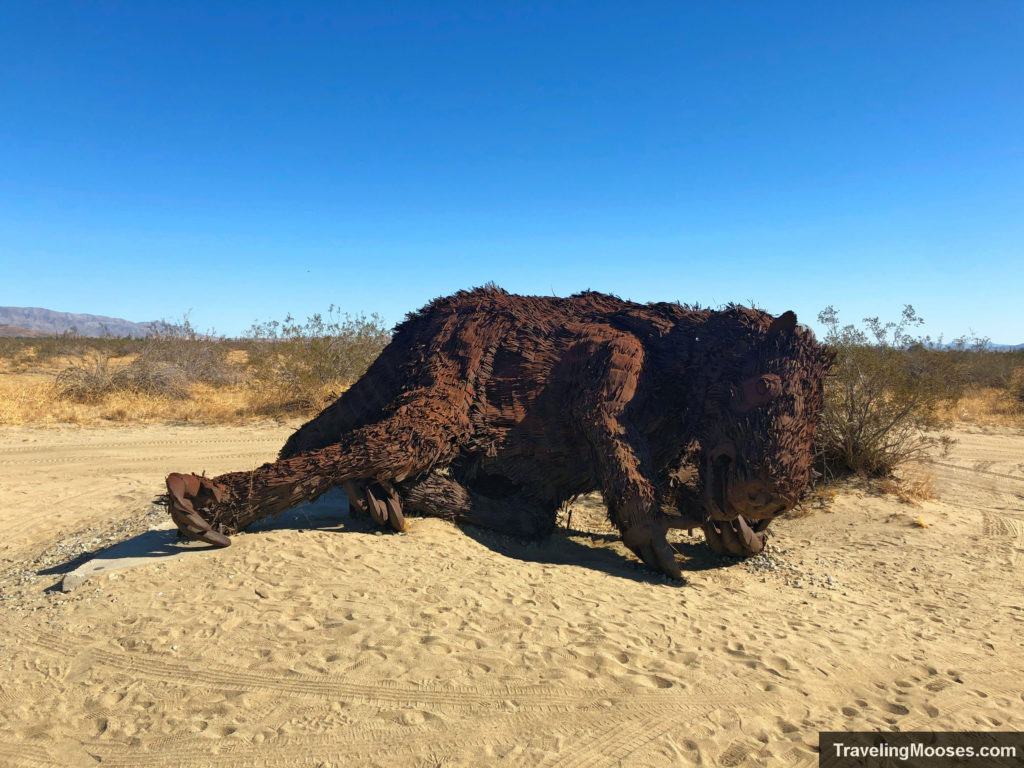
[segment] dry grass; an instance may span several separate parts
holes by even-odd
[[[1003,426],[1024,427],[1024,402],[1014,396],[1010,390],[987,387],[971,389],[956,404],[949,407],[945,414],[952,421],[983,426]]]
[[[303,387],[300,394],[291,389],[276,382],[269,383],[259,380],[249,382],[246,395],[248,408],[257,416],[266,417],[277,417],[308,416],[315,415],[337,399],[347,387],[344,381],[338,379]]]
[[[275,355],[277,366],[256,365],[267,358],[266,342],[232,341],[199,336],[186,327],[186,333],[165,333],[143,339],[50,339],[41,347],[33,340],[11,339],[0,350],[0,425],[167,423],[243,424],[273,418],[311,416],[337,398],[350,382],[332,375],[330,365],[339,355],[325,361],[302,346],[278,345],[283,353]],[[320,376],[306,376],[297,386],[293,369],[307,367],[310,360],[322,363]],[[367,344],[359,366],[374,349]],[[303,360],[293,361],[287,353],[301,353]],[[382,339],[374,337],[373,343],[380,346]]]
[[[111,392],[89,402],[79,402],[58,396],[55,387],[55,376],[51,374],[7,374],[0,374],[0,425],[44,425],[71,424],[95,426],[104,424],[147,423],[245,424],[285,415],[294,415],[298,412],[278,408],[257,389],[247,384],[217,387],[201,383],[190,385],[187,397],[179,399],[125,391]]]
[[[36,348],[31,346],[16,350],[11,356],[0,356],[0,374],[55,374],[81,360],[82,356],[68,355],[61,355],[46,357],[41,356]]]
[[[115,423],[170,423],[189,422],[209,424],[244,424],[271,418],[312,416],[339,396],[347,384],[340,380],[326,382],[318,389],[316,400],[290,398],[287,389],[252,379],[238,384],[219,386],[198,382],[186,385],[180,396],[115,389],[86,397],[61,396],[57,372],[11,372],[11,366],[0,368],[0,425],[45,425],[62,424],[99,425]],[[131,364],[130,358],[118,361],[120,366]]]
[[[390,332],[379,317],[349,316],[332,306],[326,315],[317,314],[300,323],[289,316],[283,323],[271,322],[255,326],[246,338],[230,339],[197,331],[185,316],[180,323],[154,323],[145,338],[90,338],[69,334],[40,338],[0,338],[0,424],[81,424],[171,422],[187,421],[212,424],[235,424],[271,418],[312,416],[332,402],[367,369],[390,339]]]
[[[914,505],[936,498],[934,487],[934,479],[932,473],[923,467],[914,467],[897,476],[884,479],[880,482],[879,487],[882,492],[886,494],[896,496],[901,502]]]

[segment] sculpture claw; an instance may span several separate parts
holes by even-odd
[[[386,525],[388,517],[386,508],[382,499],[378,498],[378,494],[374,490],[373,486],[369,485],[363,488],[366,506],[372,519],[379,525]]]
[[[702,524],[708,546],[718,554],[729,555],[737,557],[748,557],[758,554],[763,550],[765,542],[765,530],[767,526],[767,521],[756,521],[752,527],[741,515],[732,520],[726,521],[708,521]]]
[[[388,523],[396,532],[405,532],[408,528],[402,510],[400,498],[395,490],[388,484],[384,484],[387,495],[385,501]]]
[[[210,495],[216,501],[220,501],[222,490],[205,477],[201,477],[191,474],[172,473],[165,479],[168,492],[168,506],[171,517],[181,533],[189,539],[200,541],[219,547],[226,547],[230,545],[229,537],[213,529],[209,522],[202,518],[194,508],[192,501],[204,492]]]
[[[366,484],[351,482],[344,483],[344,488],[349,499],[350,510],[357,514],[368,514],[379,525],[388,525],[396,531],[403,532],[409,530],[405,520],[399,495],[387,481],[379,481],[375,483]]]
[[[345,482],[343,486],[349,501],[350,514],[353,516],[360,516],[368,514],[366,507],[366,502],[361,489],[353,482]]]
[[[623,537],[623,542],[651,569],[662,572],[674,579],[682,579],[681,569],[675,557],[675,552],[667,542],[666,535],[669,526],[661,522],[635,526],[626,531]]]

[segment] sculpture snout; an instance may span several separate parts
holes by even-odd
[[[759,476],[749,477],[742,472],[736,460],[735,447],[730,443],[722,443],[710,452],[706,474],[704,496],[705,507],[712,520],[732,520],[739,516],[752,520],[771,519],[790,509],[792,504],[779,497],[765,480]]]

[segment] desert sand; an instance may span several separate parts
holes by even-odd
[[[315,520],[300,514],[235,537],[231,548],[156,554],[143,565],[91,579],[70,593],[60,592],[61,577],[113,543],[164,523],[162,511],[151,504],[168,472],[245,470],[272,458],[294,424],[254,427],[4,428],[0,430],[0,766],[560,766],[814,766],[820,730],[1024,730],[1024,432],[1007,428],[961,429],[953,452],[933,465],[937,498],[912,507],[863,484],[848,484],[828,508],[776,523],[769,553],[742,563],[711,555],[696,536],[676,539],[687,582],[673,584],[643,569],[614,539],[597,497],[585,497],[573,509],[570,528],[537,546],[432,519],[412,519],[408,534],[380,533],[361,520],[347,518],[345,502],[332,494],[317,503]]]

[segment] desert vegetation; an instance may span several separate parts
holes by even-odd
[[[947,344],[914,333],[923,322],[910,304],[905,306],[898,320],[883,321],[876,317],[866,318],[859,324],[841,324],[838,311],[830,305],[819,314],[819,322],[825,329],[824,341],[835,354],[835,363],[826,384],[825,404],[815,443],[817,463],[823,482],[812,488],[809,497],[820,501],[829,495],[828,483],[851,475],[879,479],[878,489],[911,504],[933,497],[932,476],[927,467],[930,459],[949,450],[954,442],[948,431],[958,422],[972,422],[984,425],[1024,425],[1024,350],[994,351],[987,338],[962,337]]]
[[[290,413],[312,416],[337,398],[343,389],[359,378],[376,358],[390,339],[390,332],[378,314],[349,316],[332,305],[326,315],[316,313],[301,323],[290,315],[281,322],[273,321],[252,325],[244,348],[247,364],[246,370],[253,393],[252,406],[257,413],[271,415]]]
[[[325,315],[316,314],[301,322],[291,317],[253,325],[242,338],[229,338],[195,330],[189,319],[155,324],[146,338],[91,338],[69,333],[45,338],[0,338],[0,424],[31,424],[127,422],[155,422],[243,423],[266,418],[304,417],[319,411],[364,372],[390,339],[390,332],[379,316],[347,315],[332,306]]]
[[[839,314],[831,305],[821,312],[818,319],[825,329],[824,342],[835,352],[836,360],[826,386],[825,406],[817,436],[819,463],[828,475],[851,473],[888,477],[904,465],[926,459],[949,443],[945,432],[955,421],[974,420],[990,423],[1019,423],[1023,408],[1017,382],[1024,381],[1024,351],[995,351],[986,339],[965,336],[947,344],[913,333],[924,322],[908,304],[897,320],[884,322],[876,317],[864,319],[860,325],[840,323]]]

